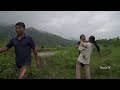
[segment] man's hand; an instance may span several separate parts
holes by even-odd
[[[7,48],[0,48],[0,53],[2,53],[8,51],[9,48],[5,47]]]
[[[37,67],[39,70],[40,66],[40,62],[39,58],[36,62]]]
[[[38,56],[37,49],[35,48],[33,48],[33,51],[36,61],[37,68],[40,68],[40,57]]]

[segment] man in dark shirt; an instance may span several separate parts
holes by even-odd
[[[5,48],[0,48],[0,53],[7,51],[8,51],[13,45],[15,49],[16,59],[15,57],[16,61],[16,67],[20,69],[19,79],[23,79],[25,75],[27,70],[28,70],[28,68],[31,64],[32,59],[31,58],[31,51],[32,53],[31,49],[32,49],[35,56],[38,67],[40,64],[39,59],[35,45],[35,44],[31,37],[27,35],[26,35],[24,31],[25,31],[25,24],[23,22],[19,22],[15,25],[17,36],[17,37],[11,39],[8,44],[7,44]]]

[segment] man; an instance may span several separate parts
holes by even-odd
[[[5,48],[0,48],[0,53],[8,51],[13,45],[15,49],[16,59],[15,57],[16,61],[16,66],[19,70],[20,69],[19,79],[23,79],[24,78],[29,66],[31,65],[31,60],[32,62],[31,55],[31,49],[32,49],[35,56],[36,62],[39,67],[40,64],[39,59],[35,45],[35,44],[31,37],[27,35],[26,36],[25,29],[25,24],[23,22],[19,22],[15,25],[17,36],[17,37],[11,39],[8,44],[7,44]]]

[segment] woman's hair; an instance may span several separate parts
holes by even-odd
[[[94,44],[98,51],[99,53],[100,51],[99,45],[98,47],[96,40],[95,42],[95,37],[94,36],[90,36],[89,39],[90,42]]]

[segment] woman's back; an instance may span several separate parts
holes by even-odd
[[[90,58],[93,48],[93,44],[89,42],[85,44],[87,45],[85,46],[87,46],[84,50],[85,57],[88,59],[89,58]]]

